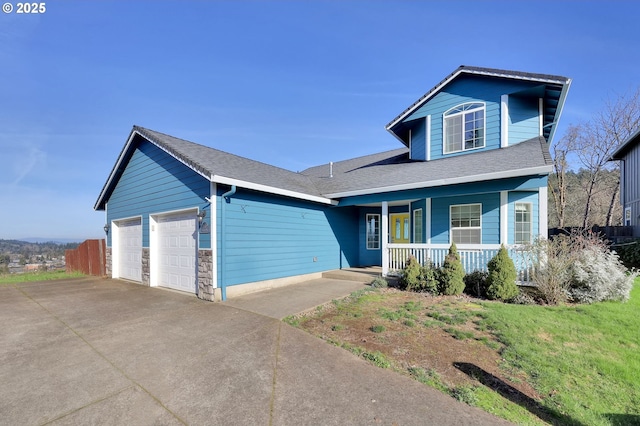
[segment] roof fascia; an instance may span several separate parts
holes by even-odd
[[[571,85],[572,79],[568,78],[566,82],[563,84],[563,88],[560,96],[558,102],[558,107],[556,111],[556,114],[553,126],[550,130],[548,143],[550,144],[553,140],[557,126],[562,114],[566,98]]]
[[[235,185],[242,188],[278,195],[315,202],[323,204],[334,205],[334,206],[338,205],[338,201],[329,198],[307,194],[270,186],[255,183],[232,178],[230,178],[214,174],[209,178],[211,182],[229,185]]]
[[[552,165],[546,165],[522,169],[496,172],[452,178],[441,179],[405,184],[394,185],[390,186],[358,190],[348,191],[337,193],[326,194],[327,197],[334,198],[341,198],[346,197],[407,190],[433,187],[492,180],[526,176],[531,175],[542,175],[551,173],[552,169]]]
[[[640,129],[638,129],[633,135],[629,137],[627,141],[626,141],[617,149],[614,152],[611,156],[610,161],[622,160],[624,156],[636,138],[640,136]]]

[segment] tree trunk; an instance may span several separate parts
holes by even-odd
[[[620,190],[620,178],[618,178],[611,198],[606,218],[606,226],[613,226],[613,213],[615,208],[615,204],[617,203],[618,194]]]

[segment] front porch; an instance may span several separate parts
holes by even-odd
[[[414,257],[421,265],[430,261],[437,267],[441,267],[449,250],[450,244],[401,244],[387,243],[386,248],[386,257],[384,252],[383,257],[382,275],[387,276],[398,276],[404,268],[409,257]],[[487,264],[498,252],[500,245],[478,244],[462,244],[457,246],[457,250],[460,256],[462,264],[466,273],[470,273],[474,271],[488,271]],[[526,285],[530,282],[531,262],[529,254],[524,247],[525,246],[506,246],[510,256],[514,262],[518,276],[518,283]]]

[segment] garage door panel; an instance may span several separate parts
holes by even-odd
[[[197,268],[196,229],[197,219],[195,213],[162,216],[158,220],[160,261],[159,286],[195,293],[197,286]]]
[[[119,262],[119,278],[123,278],[141,282],[141,276],[142,264],[141,260],[142,242],[142,227],[140,218],[117,223],[117,227],[119,235],[119,241],[118,246],[119,254],[118,258]]]

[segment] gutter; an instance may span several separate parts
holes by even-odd
[[[232,185],[230,190],[226,192],[220,196],[225,200],[222,204],[221,221],[220,232],[221,230],[221,242],[220,246],[221,262],[221,280],[220,284],[222,301],[226,301],[226,279],[225,281],[226,273],[225,246],[226,246],[225,239],[225,228],[226,208],[226,204],[230,204],[230,198],[235,194],[237,189],[236,185]]]

